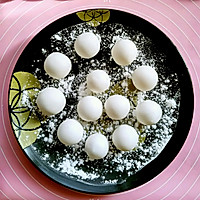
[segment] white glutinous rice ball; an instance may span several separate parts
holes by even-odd
[[[110,84],[110,79],[108,74],[103,70],[95,70],[91,72],[90,72],[87,77],[87,84],[88,90],[89,88],[92,92],[99,93],[103,92],[109,88]]]
[[[102,114],[103,110],[103,106],[101,101],[96,97],[92,96],[85,96],[87,97],[83,97],[79,102],[77,106],[77,109],[79,117],[84,120],[89,122],[90,121],[94,121],[100,118]]]
[[[97,133],[90,135],[87,139],[85,145],[85,151],[91,160],[97,159],[101,159],[105,157],[107,155],[109,148],[109,144],[107,139],[104,135],[99,133]]]
[[[136,58],[138,54],[138,52],[136,46],[131,40],[125,39],[120,39],[120,40],[116,42],[111,51],[111,54],[114,60],[117,64],[121,66],[125,66],[131,64]]]
[[[142,66],[138,68],[132,73],[132,81],[136,88],[142,91],[149,91],[153,89],[157,84],[158,80],[158,75],[157,73],[152,67],[148,66]]]
[[[56,79],[60,79],[66,77],[69,73],[71,71],[72,65],[71,61],[67,56],[62,53],[58,52],[54,52],[47,56],[47,57],[44,62],[44,68],[47,74],[52,77]]]
[[[106,101],[104,106],[107,114],[111,119],[116,120],[120,120],[126,117],[128,114],[130,110],[130,105],[129,100],[125,97],[121,95],[111,95]]]
[[[154,101],[150,100],[145,100],[137,105],[136,110],[136,117],[139,122],[145,125],[150,125],[155,124],[161,119],[162,115],[162,110],[159,104]]]
[[[77,120],[73,119],[67,119],[61,123],[58,128],[57,133],[58,138],[60,141],[62,143],[66,145],[72,145],[78,143],[82,139],[83,133],[83,128],[82,126]]]
[[[85,32],[78,36],[75,42],[74,47],[76,52],[80,57],[88,59],[93,57],[99,52],[100,48],[100,42],[98,38],[94,33],[90,32]]]
[[[63,93],[58,89],[52,87],[48,87],[39,92],[38,96],[36,100],[36,103],[38,107],[43,114],[48,116],[57,114],[62,111],[65,106],[66,102],[66,99]]]
[[[116,147],[118,149],[122,151],[129,151],[136,147],[139,139],[139,136],[134,128],[131,126],[124,124],[125,125],[120,125],[114,132],[112,136],[112,139],[113,143]]]

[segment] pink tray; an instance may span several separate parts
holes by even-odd
[[[40,0],[36,1],[27,0],[3,1],[0,1],[0,87],[0,128],[1,138],[0,165],[1,173],[0,184],[1,194],[0,199],[66,199],[109,199],[118,200],[125,199],[129,200],[134,199],[200,199],[200,150],[199,146],[200,136],[200,104],[198,103],[200,98],[200,29],[200,1],[180,0],[152,0],[150,1],[144,0],[73,0],[69,1],[65,0]],[[184,60],[191,76],[194,90],[194,115],[190,131],[186,141],[180,152],[171,164],[159,175],[147,183],[127,192],[106,196],[100,196],[81,194],[70,190],[52,181],[36,169],[26,157],[18,144],[10,126],[8,110],[8,92],[9,84],[12,72],[17,60],[25,47],[34,36],[47,25],[59,18],[66,15],[80,10],[94,8],[101,8],[116,9],[128,12],[143,18],[155,25],[167,35],[176,46]]]

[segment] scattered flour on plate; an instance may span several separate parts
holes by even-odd
[[[159,155],[170,139],[176,127],[178,117],[180,100],[180,92],[177,75],[165,67],[166,56],[161,52],[157,51],[154,45],[150,39],[141,33],[120,24],[109,24],[104,26],[100,29],[91,27],[83,23],[62,30],[58,32],[50,38],[50,49],[42,48],[41,53],[44,58],[53,51],[58,51],[67,55],[72,60],[72,70],[66,78],[59,80],[52,79],[43,71],[43,64],[44,60],[34,60],[31,66],[36,69],[34,74],[41,84],[42,88],[52,86],[58,88],[63,92],[66,97],[67,103],[65,109],[60,113],[54,116],[47,118],[42,118],[42,130],[37,140],[32,147],[49,166],[67,176],[71,176],[76,177],[81,180],[88,180],[92,181],[98,179],[100,183],[111,184],[122,183],[127,177],[136,173]],[[125,119],[118,121],[111,121],[104,112],[101,118],[95,122],[84,122],[78,116],[76,108],[78,101],[83,97],[89,95],[97,96],[104,104],[105,100],[112,94],[120,94],[126,96],[129,100],[131,104],[131,109],[128,115]],[[67,118],[73,118],[79,120],[84,128],[84,136],[79,144],[67,147],[60,143],[57,137],[56,132],[59,124]],[[136,129],[139,135],[139,143],[137,147],[130,152],[122,152],[116,149],[111,141],[112,132],[120,125],[125,123],[131,125]],[[127,38],[132,40],[137,46],[139,53],[138,57],[130,66],[122,67],[115,64],[111,56],[111,49],[115,42],[121,38]],[[101,38],[101,49],[97,56],[91,59],[81,59],[76,53],[73,47],[74,41],[79,34],[88,31],[92,31]],[[147,65],[153,67],[158,72],[159,78],[158,86],[150,92],[143,92],[136,90],[131,81],[131,74],[137,67],[143,65]],[[135,109],[138,103],[150,98],[161,105],[163,112],[162,119],[155,125],[151,125],[145,126],[138,123],[135,116]],[[84,144],[88,136],[97,132],[104,134],[109,139],[109,154],[102,160],[90,161],[84,151]],[[96,69],[102,69],[108,72],[111,79],[111,86],[106,92],[98,94],[94,94],[86,88],[86,77],[89,72]],[[26,103],[25,95],[22,101]]]

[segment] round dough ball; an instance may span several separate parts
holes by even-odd
[[[52,77],[56,79],[60,79],[66,77],[69,73],[71,71],[72,65],[71,60],[65,55],[61,53],[57,52],[54,52],[47,56],[47,57],[44,62],[44,68],[47,74]]]
[[[159,104],[154,101],[150,100],[146,100],[138,104],[136,108],[136,117],[139,122],[145,125],[150,125],[155,124],[161,119],[162,115],[162,110]]]
[[[153,89],[157,84],[158,80],[158,75],[156,71],[151,67],[147,66],[141,66],[134,71],[132,75],[132,81],[136,88],[142,91],[149,91]]]
[[[117,64],[121,66],[125,66],[131,64],[136,58],[138,53],[137,50],[136,46],[131,40],[125,39],[120,39],[120,40],[116,42],[111,51],[111,54],[114,60]]]
[[[102,114],[103,110],[102,102],[96,97],[92,96],[85,96],[87,97],[83,97],[79,102],[77,106],[77,109],[79,117],[84,120],[89,122],[90,121],[94,121],[100,118]]]
[[[74,47],[76,52],[80,57],[88,59],[93,57],[99,52],[100,48],[100,42],[98,38],[94,33],[90,32],[85,32],[78,36],[75,42]]]
[[[48,116],[57,114],[58,113],[62,111],[65,106],[66,102],[66,99],[64,95],[61,91],[57,89],[52,87],[48,87],[39,92],[38,96],[36,100],[36,103],[38,107],[43,114]]]
[[[109,88],[110,84],[110,79],[108,75],[105,71],[101,70],[95,70],[91,72],[90,72],[87,77],[87,86],[92,92],[99,93],[103,92]]]
[[[134,128],[128,125],[120,125],[114,132],[112,136],[112,140],[117,149],[121,150],[122,151],[129,151],[136,147],[139,139],[139,136]]]
[[[66,145],[72,145],[77,143],[82,139],[83,133],[83,128],[82,126],[77,120],[73,119],[67,119],[61,123],[58,128],[57,133],[58,138],[60,141],[62,143]]]
[[[121,95],[111,95],[106,101],[104,107],[105,105],[105,110],[107,114],[111,119],[116,120],[120,120],[126,117],[128,114],[130,110],[130,105],[129,100],[125,97]]]
[[[107,155],[109,148],[109,144],[107,139],[104,135],[99,133],[97,133],[90,135],[87,139],[85,145],[85,150],[90,159],[94,160],[95,159],[99,159],[103,158]]]

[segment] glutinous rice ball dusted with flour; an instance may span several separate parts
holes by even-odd
[[[50,54],[49,54],[45,60],[44,63],[44,69],[48,75],[56,79],[60,79],[66,77],[69,73],[71,71],[72,65],[71,61],[67,56],[62,53],[58,52],[54,52]]]
[[[135,44],[131,40],[127,39],[121,39],[117,41],[112,48],[111,53],[112,56],[114,60],[118,65],[123,66],[130,65],[136,58],[138,54],[138,52]]]
[[[136,110],[136,117],[138,121],[139,122],[145,125],[151,125],[155,124],[161,119],[162,115],[162,110],[159,104],[154,101],[150,100],[145,100],[137,105]]]
[[[99,52],[100,48],[100,41],[99,39],[94,33],[90,32],[86,32],[84,33],[83,33],[76,38],[74,46],[76,52],[81,58],[85,58],[88,59],[93,57]]]
[[[58,138],[60,141],[62,143],[66,145],[72,145],[78,143],[82,139],[83,133],[83,128],[82,126],[77,120],[73,119],[67,119],[61,123],[58,128],[57,133]]]
[[[120,125],[114,132],[112,136],[112,141],[116,148],[122,151],[129,151],[136,147],[139,139],[139,136],[136,131],[133,127],[129,125],[123,124],[124,125]]]
[[[87,84],[88,90],[89,88],[92,92],[96,93],[100,93],[105,91],[109,88],[110,84],[110,79],[108,74],[103,70],[94,70],[90,72],[87,76]]]
[[[96,133],[91,135],[87,138],[85,145],[85,151],[91,160],[97,159],[101,159],[103,158],[107,155],[109,148],[109,144],[107,138],[102,134],[100,133]]]
[[[102,103],[97,97],[93,96],[88,96],[84,97],[78,102],[77,109],[78,114],[81,119],[85,121],[95,121],[101,117],[103,111],[103,107]]]
[[[130,110],[130,104],[129,100],[125,97],[121,95],[111,95],[106,101],[104,105],[106,113],[111,119],[116,120],[120,120],[126,117],[128,114]]]
[[[48,87],[39,92],[38,96],[36,100],[36,103],[39,109],[43,114],[48,116],[57,114],[63,110],[65,106],[66,102],[66,99],[64,95],[59,89],[52,87]]]
[[[156,71],[152,67],[148,66],[139,66],[132,74],[132,81],[135,86],[138,90],[145,91],[149,91],[153,89],[157,84],[158,80],[158,75]]]

